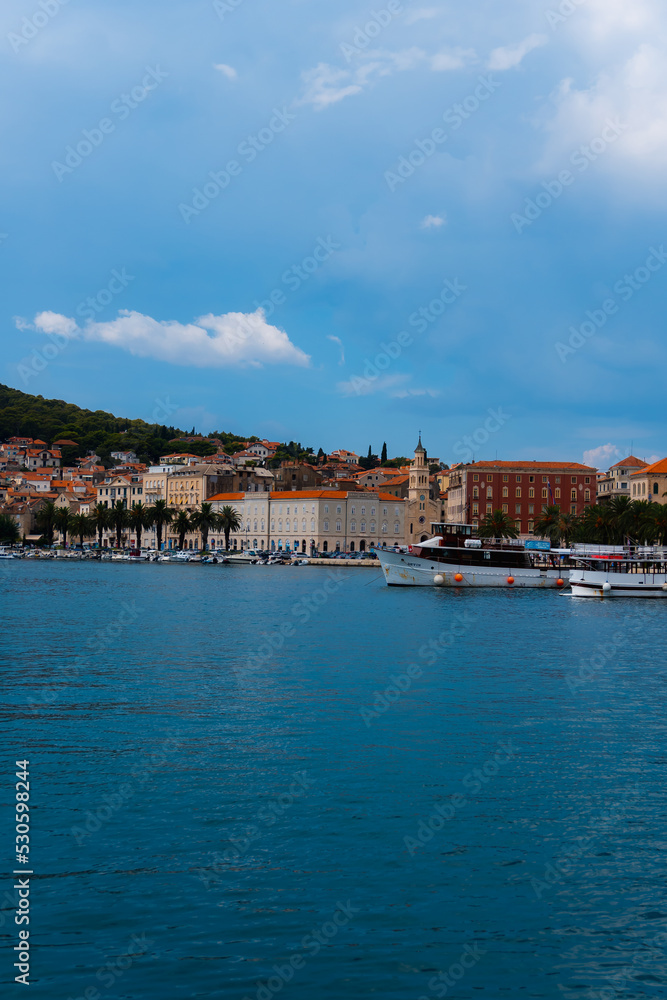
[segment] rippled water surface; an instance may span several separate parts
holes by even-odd
[[[12,565],[4,596],[3,684],[5,807],[9,800],[15,759],[29,757],[32,799],[31,997],[47,1000],[219,997],[244,999],[478,997],[625,998],[665,996],[667,984],[666,605],[661,602],[578,601],[550,592],[449,591],[386,588],[375,569],[336,571],[314,568],[23,562]],[[13,911],[4,897],[1,982],[12,982]],[[3,855],[12,866],[12,824],[5,824]]]

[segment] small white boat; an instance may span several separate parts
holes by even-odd
[[[0,546],[0,559],[14,559],[21,558],[21,554],[12,550],[6,546]]]
[[[575,545],[573,549],[574,568],[570,572],[571,596],[576,597],[620,597],[667,598],[667,548],[658,546],[607,546]]]

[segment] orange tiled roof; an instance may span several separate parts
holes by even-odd
[[[667,458],[665,458],[645,467],[638,471],[630,474],[633,476],[637,476],[657,474],[663,474],[667,473]]]
[[[644,461],[633,456],[629,456],[629,457],[622,461],[621,461],[610,467],[612,469],[627,466],[633,466],[639,468],[646,468],[648,464]]]

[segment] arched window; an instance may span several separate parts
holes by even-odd
[[[653,486],[653,492],[656,496],[657,495],[659,491],[659,487],[657,481]]]

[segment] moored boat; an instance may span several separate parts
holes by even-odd
[[[473,538],[473,525],[440,523],[432,525],[433,537],[419,544],[393,550],[381,549],[376,550],[387,584],[391,586],[542,588],[562,589],[568,583],[569,569],[569,549],[552,549],[548,541],[497,540]]]
[[[667,598],[667,548],[660,546],[608,546],[574,545],[572,556],[574,565],[570,573],[571,595],[575,597],[624,597]]]

